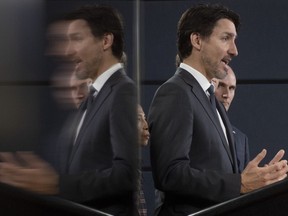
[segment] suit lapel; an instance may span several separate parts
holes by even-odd
[[[105,101],[109,96],[112,92],[112,87],[118,82],[120,77],[124,74],[124,72],[121,68],[121,70],[116,71],[106,82],[98,93],[95,99],[94,98],[93,106],[91,109],[87,110],[86,115],[84,121],[74,145],[70,156],[69,164],[71,164],[71,163],[76,152],[83,138],[83,134],[85,130],[87,130],[91,121],[95,121],[95,120],[94,116],[98,114],[97,113],[102,105],[103,105]]]
[[[176,73],[177,74],[179,74],[184,81],[189,85],[191,86],[191,90],[208,115],[212,122],[216,128],[220,137],[221,137],[222,143],[226,151],[233,166],[234,172],[238,164],[234,162],[236,161],[235,156],[234,143],[233,139],[232,130],[230,125],[229,120],[225,112],[224,108],[220,105],[218,101],[216,101],[217,108],[222,118],[222,120],[226,128],[227,138],[229,143],[228,147],[227,142],[223,131],[218,118],[213,111],[209,100],[207,96],[200,85],[197,81],[191,74],[184,70],[180,68],[179,67]]]
[[[69,117],[65,123],[65,124],[60,134],[60,137],[58,141],[59,143],[59,153],[60,157],[59,159],[60,161],[59,168],[62,173],[66,173],[67,171],[67,165],[69,161],[69,159],[73,146],[76,133],[77,126],[81,117],[80,114],[82,113],[73,113],[73,115],[69,116]]]
[[[216,103],[218,111],[219,111],[221,117],[226,129],[227,138],[229,143],[229,148],[233,163],[233,168],[235,173],[238,173],[237,159],[236,154],[235,142],[234,141],[233,130],[228,117],[225,109],[222,104],[221,104],[217,101]]]

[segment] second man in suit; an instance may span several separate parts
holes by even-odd
[[[226,77],[222,79],[213,79],[213,81],[215,85],[215,95],[218,101],[222,103],[227,111],[227,113],[233,100],[235,95],[236,89],[236,77],[234,72],[230,66],[227,66],[228,68]],[[241,173],[244,169],[248,163],[250,159],[249,152],[248,137],[244,133],[234,126],[232,125],[233,132],[236,152],[238,168],[238,171]]]

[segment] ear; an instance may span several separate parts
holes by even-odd
[[[193,47],[194,48],[198,50],[200,50],[201,46],[201,43],[202,41],[199,33],[191,33],[190,38],[191,43]]]
[[[109,49],[112,45],[113,44],[114,36],[112,33],[105,33],[103,37],[103,49],[105,50]]]

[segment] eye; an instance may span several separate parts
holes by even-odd
[[[77,37],[72,40],[78,42],[84,40],[82,38],[78,37]]]
[[[224,41],[228,41],[230,39],[228,38],[230,37],[226,36],[221,39]]]
[[[72,91],[76,91],[77,86],[76,88],[76,86],[71,86],[68,90]]]
[[[225,84],[221,82],[219,82],[218,87],[218,88],[223,87],[225,87]]]
[[[81,41],[83,40],[83,37],[81,35],[77,34],[73,35],[72,34],[70,38],[71,40],[72,41],[76,41],[74,42]]]

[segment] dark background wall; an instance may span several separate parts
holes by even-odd
[[[176,38],[176,26],[181,14],[194,3],[207,1],[139,1],[111,1],[33,0],[13,1],[8,0],[0,2],[0,31],[1,35],[0,46],[0,96],[1,100],[0,127],[0,150],[7,150],[32,149],[40,143],[45,142],[43,134],[55,127],[57,120],[64,115],[55,102],[51,92],[50,82],[54,67],[45,54],[46,45],[45,34],[48,23],[56,17],[67,11],[84,4],[93,2],[109,4],[116,7],[122,14],[125,22],[126,42],[126,51],[128,58],[128,74],[135,80],[140,79],[139,89],[141,94],[140,101],[147,115],[149,106],[156,89],[175,72]],[[229,112],[231,122],[249,136],[250,150],[252,158],[265,147],[268,151],[267,162],[281,147],[288,152],[287,116],[288,102],[286,94],[288,90],[288,65],[287,61],[288,45],[287,41],[288,35],[288,2],[283,0],[273,1],[269,0],[255,1],[246,0],[236,1],[220,1],[241,15],[242,25],[237,42],[239,55],[230,63],[238,78],[238,83],[235,98]],[[149,160],[149,146],[143,152],[144,184],[150,215],[154,204],[153,185]],[[137,60],[139,56],[140,70],[137,70]],[[138,40],[141,48],[136,50]],[[139,28],[140,34],[136,34]]]

